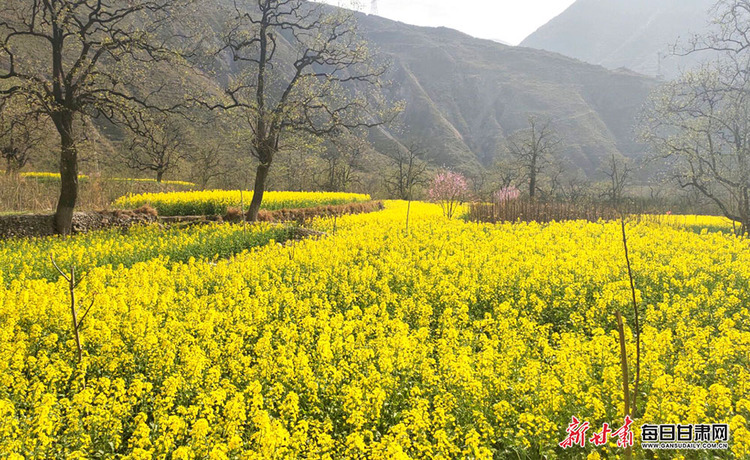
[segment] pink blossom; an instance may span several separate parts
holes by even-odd
[[[442,171],[436,175],[428,192],[429,197],[431,201],[439,203],[443,209],[444,215],[451,218],[458,207],[464,200],[468,193],[468,185],[464,176],[460,174],[449,171]]]
[[[495,202],[500,204],[515,200],[519,198],[521,193],[516,187],[513,186],[509,187],[505,187],[499,190],[494,194]]]

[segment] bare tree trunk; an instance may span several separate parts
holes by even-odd
[[[60,177],[61,181],[61,190],[55,216],[55,221],[56,231],[61,234],[66,235],[72,232],[72,219],[78,196],[78,172],[77,151],[72,131],[73,119],[72,114],[68,113],[61,113],[55,123],[61,137]]]
[[[537,161],[536,154],[533,155],[531,164],[529,180],[529,193],[530,199],[533,199],[535,196],[537,179],[536,166]]]
[[[270,169],[270,162],[265,162],[261,161],[256,171],[256,175],[252,200],[248,212],[248,217],[251,222],[257,222],[258,215],[262,202],[266,184],[266,182]]]
[[[161,171],[157,171],[156,182],[161,184],[163,176],[164,172],[160,170]]]

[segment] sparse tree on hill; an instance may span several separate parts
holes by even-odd
[[[558,158],[551,157],[544,175],[537,182],[537,187],[539,194],[544,200],[551,201],[564,198],[564,188],[565,180],[569,172],[570,167]]]
[[[208,103],[213,108],[240,111],[254,135],[249,148],[250,154],[259,161],[255,175],[254,192],[248,213],[251,220],[256,219],[263,199],[271,166],[287,135],[296,131],[302,131],[319,136],[331,135],[342,130],[378,126],[390,117],[380,110],[377,95],[386,67],[375,65],[375,59],[357,33],[353,13],[340,9],[336,10],[326,5],[300,0],[262,0],[241,6],[236,3],[224,40],[224,49],[233,61],[242,67],[242,72],[225,87],[226,100],[216,104]]]
[[[289,191],[304,191],[313,189],[317,187],[316,174],[325,166],[320,158],[324,151],[324,143],[319,139],[300,139],[285,143],[285,148],[278,152],[278,157],[274,173],[276,186]],[[309,138],[309,136],[302,137]]]
[[[32,112],[49,117],[59,134],[61,189],[55,217],[56,229],[61,233],[70,233],[72,226],[72,216],[78,197],[78,157],[76,120],[88,117],[104,116],[111,121],[132,124],[137,123],[140,109],[153,104],[153,96],[161,86],[149,91],[144,88],[144,74],[139,71],[145,64],[173,59],[177,39],[163,27],[171,21],[171,30],[176,27],[175,21],[187,0],[131,0],[127,2],[108,0],[4,0],[0,9],[0,97],[20,96],[30,102]],[[186,42],[184,35],[179,41]]]
[[[510,153],[523,180],[528,181],[528,192],[531,199],[535,198],[537,193],[540,189],[539,185],[541,176],[550,163],[551,159],[556,152],[561,142],[552,128],[550,120],[540,121],[535,115],[528,118],[529,128],[514,132],[508,139],[507,146]]]
[[[469,180],[473,196],[479,199],[488,198],[492,195],[491,185],[491,174],[487,169],[481,168],[467,176]]]
[[[571,203],[580,203],[589,197],[591,190],[591,184],[586,177],[585,172],[578,170],[570,173],[562,180],[561,193],[565,200]]]
[[[509,188],[518,186],[521,181],[519,172],[516,165],[506,157],[497,161],[492,165],[491,172],[491,180],[495,189]]]

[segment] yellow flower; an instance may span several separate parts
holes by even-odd
[[[283,228],[266,225],[248,228],[219,224],[180,230],[150,227],[72,237],[0,242],[0,458],[104,455],[128,458],[451,458],[562,457],[560,442],[573,415],[599,429],[604,422],[620,426],[623,406],[619,339],[613,312],[624,314],[627,355],[633,379],[636,333],[618,223],[480,224],[444,219],[438,206],[413,202],[408,233],[405,202],[387,202],[385,211],[336,219],[318,218],[310,225],[329,234],[321,239],[288,242]],[[750,315],[745,300],[750,278],[749,241],[720,232],[699,233],[688,225],[647,221],[629,224],[628,231],[641,315],[641,371],[635,437],[644,423],[730,423],[732,456],[749,457],[750,371],[746,366],[750,348]],[[81,332],[84,360],[77,362],[65,281],[50,271],[47,255],[51,250],[65,267],[75,264],[88,275],[75,291],[82,308],[94,301]],[[589,458],[616,458],[623,453],[612,446],[586,452]]]

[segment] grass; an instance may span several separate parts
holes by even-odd
[[[14,175],[8,176],[0,173],[0,213],[50,213],[54,211],[59,197],[60,189],[59,180],[34,178],[21,175]],[[84,211],[108,209],[113,201],[124,195],[151,192],[164,192],[185,190],[186,186],[164,183],[158,184],[154,181],[126,180],[109,180],[94,177],[79,182],[79,191],[78,210]]]

